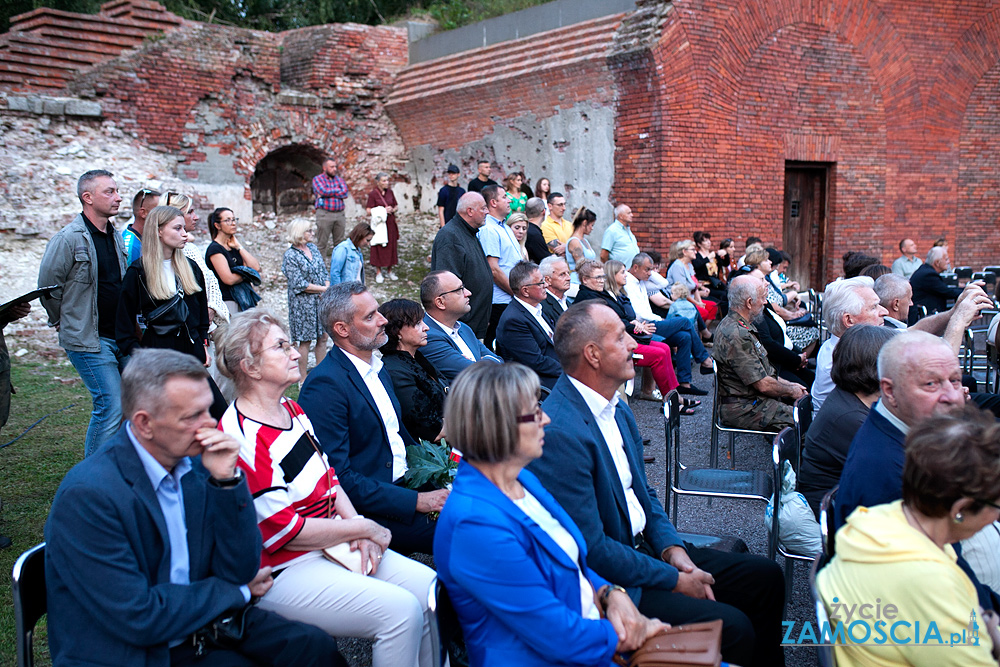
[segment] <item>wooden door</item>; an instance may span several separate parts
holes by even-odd
[[[785,171],[784,220],[783,225],[783,249],[793,257],[787,273],[791,279],[799,283],[803,291],[811,287],[821,289],[826,283],[823,246],[825,234],[826,192],[828,165],[811,165],[788,162]]]

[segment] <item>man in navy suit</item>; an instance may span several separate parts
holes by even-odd
[[[133,355],[122,376],[122,408],[127,420],[115,436],[67,474],[56,495],[46,526],[45,568],[48,612],[48,635],[54,664],[165,665],[344,665],[333,640],[321,630],[247,605],[252,596],[263,596],[272,584],[270,567],[260,568],[261,538],[248,486],[236,465],[240,444],[218,429],[208,410],[213,402],[206,369],[190,356],[169,350],[143,350]],[[206,646],[207,654],[198,659],[192,634],[219,618],[243,611],[246,632],[238,647],[229,651]]]
[[[673,624],[723,619],[722,659],[748,667],[779,667],[785,663],[780,643],[784,590],[782,571],[770,559],[697,548],[682,541],[646,478],[642,457],[642,437],[630,408],[617,400],[617,388],[635,374],[630,358],[636,345],[615,313],[602,302],[591,300],[571,306],[560,318],[554,336],[564,372],[542,406],[552,421],[546,428],[543,456],[528,466],[579,526],[589,549],[588,565],[608,581],[624,586],[643,614]]]
[[[961,382],[962,373],[953,348],[941,338],[925,332],[909,330],[896,335],[882,347],[878,360],[881,394],[851,443],[841,476],[835,507],[835,521],[838,529],[856,507],[888,503],[901,498],[903,465],[905,460],[904,441],[910,427],[925,418],[958,410],[966,402]]]
[[[390,548],[406,555],[415,552],[432,553],[435,522],[427,515],[442,508],[449,492],[443,489],[417,492],[403,486],[403,477],[407,470],[406,446],[417,445],[403,425],[400,410],[388,372],[373,352],[387,341],[385,330],[386,318],[379,313],[377,301],[361,282],[347,282],[332,286],[320,298],[319,315],[334,344],[327,356],[307,377],[297,400],[312,422],[320,444],[358,512],[388,528],[392,534]]]
[[[546,298],[546,283],[537,264],[522,260],[511,269],[509,279],[513,299],[501,317],[497,329],[497,351],[505,360],[518,362],[532,368],[538,374],[542,385],[551,389],[562,371],[552,340],[553,330],[544,317],[541,304]]]
[[[420,298],[426,313],[424,320],[428,327],[427,345],[421,348],[421,354],[431,363],[449,385],[461,371],[477,361],[484,359],[499,363],[504,362],[478,340],[470,327],[458,319],[470,311],[470,292],[456,275],[449,271],[440,270],[427,273],[420,286]]]

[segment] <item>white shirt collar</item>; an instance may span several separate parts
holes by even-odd
[[[540,314],[542,310],[541,304],[534,306],[516,296],[512,297],[532,314]]]
[[[593,389],[572,376],[566,375],[572,384],[579,392],[594,416],[599,418],[610,409],[612,418],[619,399],[617,392],[610,401]]]
[[[905,436],[909,433],[910,427],[890,411],[889,408],[884,405],[880,398],[875,404],[874,409],[885,418]]]
[[[460,329],[460,325],[457,320],[454,327],[450,327],[446,324],[438,320],[429,313],[427,313],[428,317],[437,324],[442,329],[447,333],[453,332],[458,333]]]
[[[566,301],[565,292],[562,298],[558,296],[550,290],[551,289],[546,288],[546,292],[554,298],[561,303],[565,305]]]
[[[367,362],[341,348],[341,350],[354,365],[363,379],[369,372],[373,372],[377,375],[382,370],[383,363],[380,357],[373,353],[370,364]]]

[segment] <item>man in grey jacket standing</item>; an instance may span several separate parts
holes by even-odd
[[[60,343],[92,396],[93,409],[85,440],[85,455],[89,456],[114,435],[122,422],[120,374],[128,358],[121,353],[115,341],[115,321],[120,290],[125,268],[123,239],[110,220],[117,214],[122,200],[112,173],[105,170],[91,170],[80,176],[77,189],[83,211],[48,242],[39,271],[38,287],[58,285],[49,297],[42,297],[41,301],[48,314],[49,324],[58,330]]]

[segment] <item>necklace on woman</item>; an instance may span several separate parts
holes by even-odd
[[[915,524],[918,529],[933,543],[937,546],[937,543],[930,535],[912,511],[905,505],[902,506],[904,514],[910,523]]]

